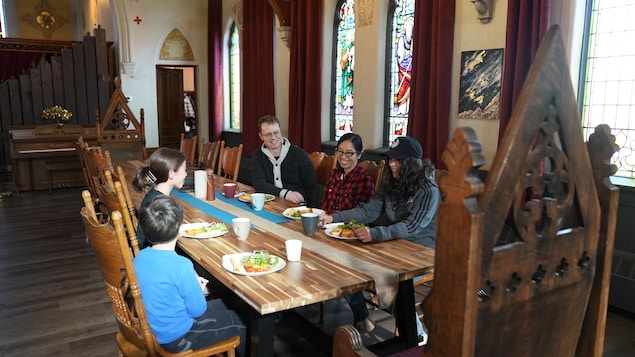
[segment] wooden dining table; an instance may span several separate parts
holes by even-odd
[[[284,217],[281,212],[296,205],[279,197],[265,204],[262,211],[254,211],[248,203],[241,202],[236,198],[227,198],[222,195],[224,179],[215,175],[216,200],[211,201],[195,197],[193,193],[174,190],[170,194],[184,206],[185,222],[224,222],[229,228],[229,233],[219,237],[206,239],[179,238],[178,245],[180,249],[238,298],[233,301],[245,316],[250,340],[248,348],[251,356],[273,356],[274,331],[276,318],[281,314],[291,322],[298,325],[298,331],[304,331],[305,337],[330,354],[333,339],[313,324],[300,318],[293,312],[296,308],[322,302],[369,289],[375,289],[384,305],[393,306],[399,336],[370,347],[378,352],[395,350],[415,346],[417,342],[412,278],[430,273],[434,263],[434,250],[402,239],[366,244],[359,241],[342,240],[328,237],[322,229],[311,236],[305,235],[300,221]],[[300,239],[303,243],[301,259],[297,262],[287,262],[285,267],[273,273],[256,276],[239,275],[223,267],[223,256],[257,250],[265,250],[281,258],[286,259],[285,244],[286,239]],[[252,227],[246,240],[238,240],[231,228],[232,217],[250,217]],[[130,183],[136,171],[144,162],[133,160],[114,164],[122,167]],[[136,206],[140,205],[144,195],[131,189],[132,200]],[[238,192],[254,193],[253,187],[237,183]]]

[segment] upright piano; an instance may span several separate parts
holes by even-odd
[[[65,125],[21,126],[8,127],[14,191],[18,193],[22,191],[51,189],[59,187],[80,187],[86,185],[80,162],[76,150],[76,142],[80,136],[90,145],[96,145],[96,129],[94,125],[87,126],[67,124]]]

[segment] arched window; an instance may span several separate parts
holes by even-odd
[[[387,73],[387,79],[388,87],[386,103],[388,121],[386,134],[387,144],[391,143],[395,137],[407,135],[408,114],[410,101],[410,83],[412,67],[412,34],[414,23],[414,14],[415,0],[394,0],[392,5],[388,24],[391,24],[387,38],[391,41],[389,48],[388,57],[386,62],[388,66]]]
[[[332,118],[334,119],[335,137],[337,141],[343,134],[353,130],[354,75],[355,35],[355,23],[354,0],[341,0],[336,8],[334,39],[334,64],[335,72],[334,84],[332,94]]]
[[[229,110],[230,118],[229,129],[241,130],[241,104],[240,102],[241,94],[240,57],[240,51],[239,32],[235,23],[232,23],[228,43],[227,45],[228,49],[229,91]]]
[[[635,120],[631,119],[635,110],[635,43],[633,39],[635,35],[635,24],[632,20],[632,16],[635,12],[635,5],[631,2],[612,2],[593,0],[591,9],[589,9],[585,32],[587,49],[581,61],[581,77],[578,97],[581,103],[582,124],[585,139],[591,134],[599,124],[608,124],[616,138],[616,142],[621,148],[613,157],[614,163],[618,168],[615,176],[635,178]]]

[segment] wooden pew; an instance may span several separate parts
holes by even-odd
[[[529,73],[509,125],[484,184],[476,176],[477,169],[485,162],[473,129],[461,128],[456,130],[442,157],[449,173],[439,185],[446,196],[439,209],[434,286],[423,304],[424,322],[428,329],[429,341],[424,350],[406,350],[403,355],[444,356],[602,356],[612,252],[619,192],[608,178],[617,168],[608,161],[618,148],[608,126],[599,126],[585,145],[565,54],[558,27],[553,27],[546,36]],[[362,346],[358,332],[348,324],[337,329],[334,339],[333,356],[368,356],[374,354]]]

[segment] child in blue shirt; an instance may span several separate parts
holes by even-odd
[[[183,207],[170,196],[159,195],[143,204],[139,212],[139,223],[152,246],[141,250],[134,260],[134,265],[140,287],[149,325],[159,344],[171,352],[179,352],[191,349],[198,349],[209,346],[236,335],[240,336],[241,342],[237,350],[239,356],[245,356],[246,327],[237,313],[226,306],[221,299],[206,300],[204,294],[207,280],[196,275],[192,261],[174,252],[183,218]]]

